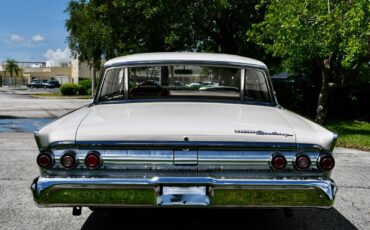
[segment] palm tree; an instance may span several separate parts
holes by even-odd
[[[5,71],[10,73],[10,86],[12,81],[13,76],[14,72],[17,77],[18,75],[18,74],[20,70],[20,69],[16,61],[17,60],[11,59],[7,59],[5,62]],[[16,85],[16,80],[14,81],[15,83],[15,87]]]

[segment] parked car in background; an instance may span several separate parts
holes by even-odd
[[[42,82],[43,88],[55,88],[55,85],[49,81],[47,80],[43,80]]]
[[[54,85],[55,88],[59,88],[61,85],[58,80],[54,79],[51,80],[47,82],[53,85]]]
[[[266,65],[260,61],[235,55],[198,53],[150,53],[132,55],[116,58],[106,62],[102,71],[102,79],[93,103],[58,119],[34,133],[40,153],[35,157],[40,170],[40,176],[33,181],[31,188],[35,202],[42,207],[73,207],[73,214],[80,214],[82,207],[98,208],[121,207],[194,207],[225,208],[234,207],[285,208],[300,207],[327,208],[332,207],[336,193],[336,186],[330,176],[335,163],[332,151],[338,136],[311,121],[280,107],[276,100]],[[217,86],[201,84],[203,82],[218,82]]]
[[[40,80],[34,80],[26,86],[30,87],[28,88],[44,88],[43,82]]]

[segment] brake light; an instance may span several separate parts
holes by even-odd
[[[319,161],[319,165],[317,166],[323,170],[328,171],[334,168],[335,164],[335,162],[334,158],[330,155],[323,155],[325,156],[320,156]]]
[[[271,165],[273,169],[277,170],[281,170],[281,169],[285,168],[287,162],[284,156],[280,155],[277,155],[273,157],[271,161]]]
[[[85,160],[85,164],[87,168],[92,169],[94,169],[99,168],[102,162],[100,155],[100,153],[96,151],[90,151],[86,156]]]
[[[53,164],[53,156],[51,152],[44,151],[46,152],[41,152],[37,157],[37,163],[39,167],[44,168],[50,168]]]

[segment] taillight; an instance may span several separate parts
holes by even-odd
[[[69,151],[65,153],[64,153],[62,157],[60,158],[60,162],[62,165],[64,167],[68,169],[76,167],[77,165],[76,153],[73,151]]]
[[[319,157],[318,166],[319,168],[323,170],[328,171],[334,168],[335,164],[335,162],[334,158],[330,155],[326,154],[328,155],[323,155]]]
[[[295,167],[300,170],[303,170],[309,168],[309,167],[311,163],[311,161],[309,157],[305,155],[300,155],[296,158],[295,163]]]
[[[280,155],[275,155],[277,156],[273,156],[271,160],[271,166],[273,169],[280,170],[284,168],[285,168],[285,167],[287,163],[287,162],[284,156]]]
[[[44,168],[50,168],[53,164],[54,160],[53,159],[53,154],[50,152],[44,151],[46,152],[41,152],[37,157],[37,165],[38,163],[39,167]]]
[[[90,151],[86,156],[85,160],[85,164],[87,168],[92,169],[94,169],[99,168],[102,162],[100,155],[100,153],[96,151]]]

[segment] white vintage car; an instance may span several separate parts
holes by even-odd
[[[78,215],[82,207],[98,208],[107,207],[191,207],[204,206],[212,208],[219,207],[312,207],[327,208],[332,206],[336,192],[336,187],[330,176],[335,163],[332,153],[337,135],[314,123],[279,106],[276,100],[266,65],[259,61],[244,57],[224,54],[190,53],[150,53],[125,56],[110,60],[104,65],[97,94],[91,104],[68,114],[34,133],[40,151],[37,160],[41,175],[35,179],[31,187],[36,204],[43,207],[73,207],[74,213]]]

